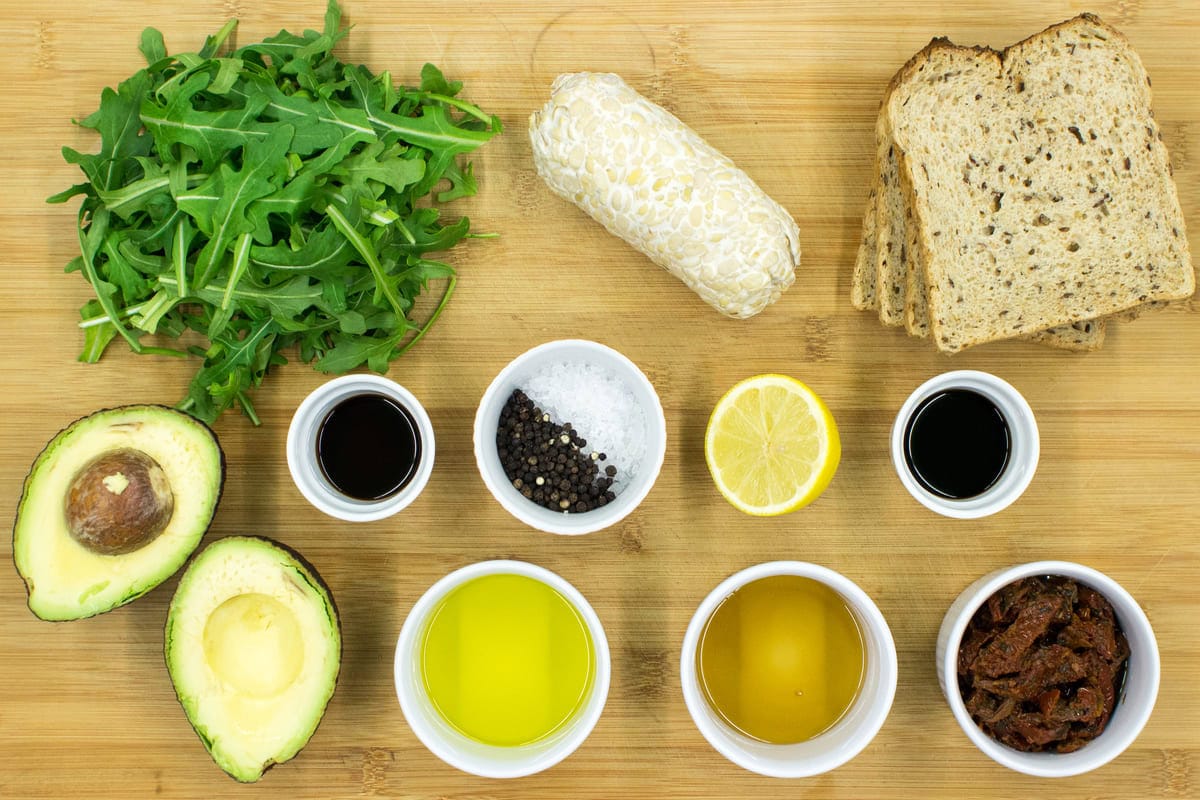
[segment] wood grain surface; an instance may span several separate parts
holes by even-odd
[[[324,378],[298,362],[276,370],[256,396],[262,427],[229,413],[216,426],[229,462],[225,496],[206,541],[239,532],[273,536],[300,550],[325,575],[342,612],[345,658],[337,691],[309,747],[254,786],[240,787],[213,765],[176,702],[162,658],[162,629],[175,578],[128,607],[86,621],[50,625],[31,616],[15,569],[0,568],[0,798],[276,797],[281,798],[959,798],[963,797],[1174,798],[1200,797],[1200,537],[1195,533],[1200,494],[1200,322],[1192,304],[1111,329],[1103,351],[1076,357],[1021,343],[984,346],[949,359],[849,306],[850,275],[868,186],[876,106],[888,77],[933,35],[1001,47],[1085,9],[1125,30],[1147,66],[1195,252],[1200,252],[1200,10],[1193,0],[958,2],[714,2],[703,0],[345,2],[353,30],[340,55],[411,82],[426,60],[466,83],[464,95],[503,118],[507,130],[475,158],[481,192],[455,208],[500,239],[470,242],[449,256],[460,272],[458,292],[432,333],[388,373],[422,398],[437,428],[438,462],[428,489],[410,509],[387,521],[353,526],[325,517],[305,503],[287,475],[283,444],[291,411]],[[322,24],[319,2],[0,1],[5,56],[0,63],[0,518],[12,519],[27,469],[45,442],[74,418],[117,403],[178,401],[195,364],[132,355],[117,342],[99,365],[80,365],[77,307],[90,295],[83,280],[61,268],[75,253],[74,206],[46,206],[43,198],[79,180],[58,149],[95,150],[95,136],[70,124],[95,109],[100,92],[141,66],[136,38],[146,24],[161,28],[172,51],[195,48],[229,16],[240,16],[239,42]],[[1164,672],[1157,707],[1141,738],[1116,761],[1089,775],[1049,782],[1007,771],[977,751],[957,726],[937,688],[933,652],[937,628],[950,602],[971,580],[998,567],[1044,558],[1077,560],[1115,577],[1143,604],[1157,632]],[[557,571],[587,595],[608,631],[615,669],[607,707],[593,734],[573,756],[543,774],[509,782],[480,780],[443,765],[416,740],[395,702],[391,664],[396,637],[409,608],[429,585],[453,568],[497,556],[525,559]],[[683,630],[698,602],[724,577],[752,563],[782,558],[814,561],[845,573],[873,596],[892,626],[899,654],[900,681],[892,713],[874,742],[850,764],[824,776],[791,782],[760,777],[728,764],[696,732],[681,698],[678,663]],[[749,321],[724,320],[680,284],[547,190],[533,171],[525,122],[557,73],[581,69],[613,70],[682,118],[750,173],[799,223],[805,253],[796,283],[776,305]],[[537,343],[580,336],[615,346],[641,366],[657,386],[668,418],[668,452],[659,481],[639,510],[616,528],[572,540],[524,528],[492,501],[473,464],[470,422],[486,384],[511,358]],[[1004,376],[1028,397],[1041,425],[1042,462],[1026,496],[1006,512],[975,523],[934,517],[904,493],[888,458],[887,437],[896,409],[919,382],[950,368],[979,368]],[[767,370],[792,374],[815,388],[834,411],[845,447],[840,472],[818,503],[788,517],[758,520],[739,514],[716,493],[704,464],[701,439],[712,405],[734,381]]]

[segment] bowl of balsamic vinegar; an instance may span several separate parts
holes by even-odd
[[[922,505],[944,516],[966,519],[978,518],[994,514],[1012,504],[1029,486],[1038,463],[1040,448],[1037,424],[1031,408],[1020,393],[1008,383],[986,372],[963,370],[939,374],[916,389],[902,406],[892,427],[891,448],[893,463],[903,485]]]
[[[435,448],[432,425],[427,413],[413,394],[389,379],[375,375],[348,375],[330,381],[317,388],[296,409],[287,437],[287,459],[292,478],[305,498],[324,513],[348,521],[371,521],[391,516],[409,505],[420,494],[432,472]]]

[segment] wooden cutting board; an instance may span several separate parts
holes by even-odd
[[[323,378],[300,363],[278,369],[256,396],[262,427],[230,413],[216,425],[229,462],[225,496],[207,540],[239,532],[274,536],[300,550],[325,575],[342,612],[345,655],[338,691],[308,748],[253,787],[238,787],[212,764],[176,702],[161,654],[163,622],[175,579],[128,607],[87,621],[52,625],[32,618],[15,569],[0,569],[0,797],[559,798],[959,798],[963,797],[1176,798],[1200,796],[1200,540],[1194,529],[1200,498],[1200,322],[1191,304],[1113,329],[1102,352],[1075,357],[1020,343],[986,346],[949,359],[850,308],[848,285],[868,186],[876,105],[889,75],[934,35],[1001,47],[1087,8],[1125,31],[1148,68],[1195,252],[1200,252],[1200,9],[1188,0],[1099,2],[737,2],[626,0],[610,2],[346,2],[353,30],[341,55],[412,82],[426,60],[466,83],[464,95],[502,117],[508,130],[475,158],[481,193],[455,208],[500,239],[471,242],[449,256],[461,272],[458,292],[437,327],[390,371],[426,403],[438,433],[437,468],[423,497],[397,518],[364,525],[341,524],[308,507],[286,474],[284,440],[290,413]],[[78,364],[77,306],[89,296],[83,280],[61,268],[75,254],[74,207],[46,206],[42,199],[79,179],[58,154],[62,144],[93,151],[96,138],[69,123],[95,109],[100,91],[138,68],[137,37],[146,24],[161,28],[172,51],[194,49],[229,16],[240,16],[242,43],[288,28],[321,27],[319,2],[2,2],[0,17],[7,52],[0,68],[0,262],[0,518],[12,519],[25,472],[44,443],[69,421],[104,406],[179,400],[195,364],[133,356],[116,344],[99,365]],[[1090,775],[1052,782],[1011,773],[977,752],[953,721],[937,687],[932,651],[941,616],[963,586],[997,567],[1043,558],[1076,560],[1111,574],[1142,602],[1158,634],[1164,674],[1157,707],[1141,738],[1115,762]],[[607,629],[615,665],[606,713],[589,739],[569,760],[538,776],[504,783],[473,778],[444,765],[419,744],[399,711],[392,686],[392,648],[407,611],[428,585],[457,566],[494,557],[523,558],[561,573],[589,598]],[[845,573],[873,596],[892,626],[901,673],[893,712],[872,745],[851,763],[825,776],[792,782],[762,778],[731,765],[709,747],[690,722],[678,685],[679,646],[692,610],[721,579],[749,564],[782,558],[814,561]],[[799,221],[805,254],[796,284],[780,302],[749,322],[722,319],[685,288],[548,191],[534,174],[525,127],[557,72],[613,70],[688,122],[750,174]],[[639,510],[616,528],[574,540],[525,529],[491,500],[474,466],[470,436],[475,405],[494,373],[529,346],[564,336],[592,338],[620,349],[647,371],[668,414],[668,452],[659,482]],[[981,522],[934,517],[904,493],[888,459],[887,436],[896,409],[919,382],[950,368],[979,368],[1004,376],[1029,398],[1041,425],[1043,458],[1031,488],[1013,508]],[[703,464],[702,437],[709,410],[735,380],[769,370],[797,375],[826,398],[843,433],[844,461],[828,493],[809,509],[775,520],[744,517],[719,498]]]

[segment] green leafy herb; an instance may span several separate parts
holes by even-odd
[[[342,63],[331,50],[344,35],[337,0],[330,0],[323,32],[286,33],[221,54],[237,22],[233,19],[194,53],[169,55],[160,32],[147,27],[139,46],[149,65],[101,96],[100,108],[80,124],[100,133],[100,151],[86,155],[64,147],[64,159],[80,168],[87,180],[48,199],[56,204],[83,194],[78,223],[81,254],[66,267],[85,276],[96,293],[81,309],[84,346],[79,360],[95,363],[118,335],[136,352],[200,358],[202,363],[179,407],[210,423],[235,403],[257,424],[249,394],[291,346],[318,370],[338,374],[364,365],[380,372],[423,337],[454,293],[455,270],[427,254],[451,248],[471,233],[466,217],[445,224],[436,205],[476,193],[472,165],[459,160],[500,132],[499,120],[457,97],[462,83],[448,81],[434,65],[425,64],[418,89],[393,85],[390,75]],[[445,281],[442,299],[423,324],[410,319],[414,301],[432,280]],[[146,334],[190,338],[187,349],[151,347],[141,341]]]

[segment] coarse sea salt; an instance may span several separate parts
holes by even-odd
[[[611,490],[618,496],[636,475],[645,454],[646,428],[645,414],[633,393],[617,375],[592,363],[560,361],[546,364],[524,381],[520,387],[532,401],[558,424],[569,423],[586,444],[581,450],[585,453],[597,452],[605,454],[606,459],[600,463],[600,473],[604,475],[604,468],[612,464],[617,470]]]

